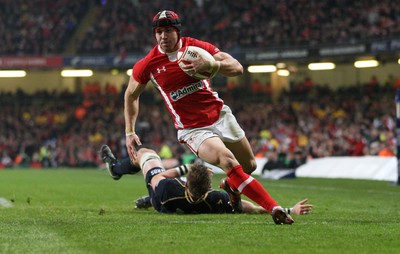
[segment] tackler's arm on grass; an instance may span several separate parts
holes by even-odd
[[[291,215],[306,215],[312,212],[313,205],[309,204],[307,204],[308,200],[304,199],[305,200],[300,201],[290,208],[286,208],[284,209],[288,209],[288,213]],[[262,207],[257,205],[255,205],[249,201],[245,200],[242,200],[243,210],[244,213],[258,213],[262,214],[267,213],[269,212]]]

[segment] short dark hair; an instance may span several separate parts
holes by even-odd
[[[196,162],[192,166],[187,176],[187,181],[186,185],[193,199],[196,200],[200,199],[203,195],[207,193],[211,187],[212,181],[212,174],[206,166],[200,163]]]

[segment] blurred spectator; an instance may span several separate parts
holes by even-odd
[[[392,86],[393,90],[396,91],[398,89],[400,89],[400,77],[399,77],[395,78],[395,79]]]
[[[278,154],[276,150],[270,150],[266,152],[266,155],[267,161],[263,166],[261,174],[263,175],[265,171],[269,171],[278,169],[282,169],[286,168],[284,163],[279,159]]]
[[[3,151],[2,156],[0,160],[0,169],[3,168],[9,168],[13,166],[13,161],[10,156],[9,156],[7,151],[5,151],[7,150]]]
[[[304,156],[302,151],[301,150],[297,150],[294,152],[288,152],[287,155],[285,163],[286,167],[290,169],[296,169],[300,166],[306,163],[306,159]]]
[[[171,149],[169,145],[165,143],[164,144],[160,146],[162,147],[161,148],[159,154],[162,159],[169,159],[173,158],[173,154]]]
[[[253,96],[261,94],[261,91],[263,87],[262,82],[261,84],[260,80],[256,79],[252,81],[251,86],[251,92]]]

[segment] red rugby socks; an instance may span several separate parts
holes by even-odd
[[[272,198],[269,194],[258,181],[251,176],[244,172],[241,165],[237,165],[228,171],[227,175],[228,177],[228,184],[233,187],[234,187],[249,198],[265,209],[271,214],[273,207],[278,206],[277,202]]]

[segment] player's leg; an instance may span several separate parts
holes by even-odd
[[[156,188],[159,182],[166,178],[162,175],[166,171],[163,166],[162,161],[158,154],[153,150],[145,148],[141,148],[138,152],[138,164],[142,169],[148,192],[152,206],[159,212],[164,212],[166,211],[162,203],[160,198],[164,196],[165,191],[164,187],[160,187]]]
[[[146,178],[146,176],[149,170],[151,170],[155,168],[160,168],[163,170],[165,170],[162,163],[161,159],[157,153],[154,150],[146,148],[140,148],[138,151],[137,161],[137,165],[141,168],[144,178]]]
[[[162,161],[158,154],[153,150],[145,148],[138,149],[137,167],[139,164],[142,170],[149,196],[144,196],[134,201],[136,205],[136,208],[147,208],[155,204],[154,206],[156,210],[161,211],[161,204],[155,192],[155,186],[159,179],[157,175],[165,171]],[[167,170],[173,170],[178,171],[180,175],[184,175],[189,171],[191,166],[188,164],[184,164]]]
[[[276,214],[283,218],[285,216],[280,213],[275,211],[283,210],[267,191],[263,187],[255,178],[244,172],[242,167],[231,152],[218,137],[212,137],[203,141],[198,148],[198,156],[203,160],[222,169],[227,173],[228,179],[228,183],[232,188],[232,186],[261,206],[268,211],[272,215]],[[288,220],[284,220],[284,223],[290,224],[293,222],[289,216]]]
[[[109,146],[107,145],[102,145],[100,152],[101,158],[103,162],[104,162],[109,173],[111,177],[115,180],[119,180],[123,175],[128,174],[134,174],[140,171],[140,167],[139,167],[130,161],[129,157],[124,159],[118,160],[112,152]]]
[[[238,123],[230,108],[225,105],[221,112],[220,118],[214,125],[218,131],[218,135],[224,143],[227,148],[233,153],[235,158],[243,168],[246,173],[251,174],[256,168],[256,163],[254,154],[242,128]]]
[[[249,142],[247,138],[245,137],[238,142],[230,143],[232,142],[224,142],[225,146],[232,152],[239,163],[241,165],[242,165],[243,169],[247,174],[251,174],[256,168],[257,166],[254,154],[252,150]]]
[[[227,179],[229,186],[233,189],[235,188],[271,213],[273,208],[279,204],[271,197],[258,181],[248,174],[244,172],[242,167],[231,152],[218,137],[211,137],[202,142],[198,149],[198,156],[203,160],[211,164],[219,167],[227,173],[228,179]]]
[[[152,184],[153,178],[157,176],[157,174],[161,173],[160,169],[162,168],[158,167],[150,168],[151,163],[147,163],[148,167],[145,168],[147,169],[143,171],[147,190],[148,190],[148,198],[146,197],[142,197],[142,198],[145,203],[141,204],[142,207],[138,207],[138,203],[135,201],[136,204],[138,208],[147,208],[153,206],[155,210],[161,212],[162,208],[162,205],[160,201],[159,196],[163,194],[161,193],[156,193],[157,189],[153,188]]]

